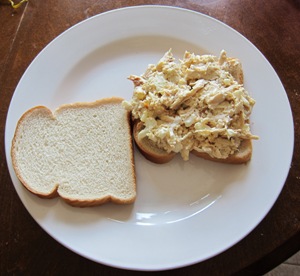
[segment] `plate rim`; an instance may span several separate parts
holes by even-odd
[[[194,10],[190,10],[185,8],[165,5],[140,5],[138,6],[132,6],[115,9],[111,10],[95,15],[80,22],[72,26],[63,32],[46,45],[35,57],[25,71],[20,80],[16,88],[11,101],[13,100],[15,94],[27,71],[29,71],[31,66],[33,62],[35,62],[44,51],[47,51],[49,45],[54,43],[72,29],[75,29],[79,26],[89,21],[93,20],[102,16],[107,15],[121,11],[125,11],[133,9],[169,9],[186,12],[190,13],[191,12],[197,15],[203,16],[220,24],[224,26],[237,34],[247,41],[253,47],[258,51],[273,70],[279,81],[282,86],[282,88],[285,92],[286,99],[288,100],[287,94],[277,74],[269,62],[256,47],[254,44],[245,37],[230,26],[217,19],[210,16]],[[168,266],[163,268],[142,268],[128,267],[121,265],[103,262],[98,260],[98,262],[107,265],[115,267],[136,270],[148,270],[153,271],[177,268],[198,263],[199,261],[195,261],[188,263],[184,264]],[[281,188],[271,207],[269,209],[264,215],[262,219],[257,222],[255,226],[246,233],[245,233],[243,237],[237,241],[221,251],[202,260],[200,262],[212,257],[226,250],[234,245],[242,239],[252,231],[263,219],[268,213],[277,199],[284,185],[284,182]],[[6,133],[9,114],[11,107],[11,103],[8,110],[5,128],[5,151],[7,162],[9,162],[8,154],[11,153],[7,150],[11,147],[7,143],[7,133]],[[71,248],[66,244],[59,240],[59,242],[67,248],[88,259],[92,259],[89,257],[82,253],[78,252]],[[58,242],[57,236],[55,237],[45,228],[33,217],[40,227]],[[294,128],[292,128],[293,133],[292,142],[292,147],[290,159],[290,164],[292,160],[294,149]],[[31,214],[27,208],[26,204],[22,200],[17,191],[17,193],[27,211]],[[290,107],[290,115],[292,119],[294,118]],[[11,171],[8,165],[10,176],[12,177]],[[285,179],[288,177],[289,169],[286,174]],[[16,188],[14,182],[12,181],[15,188]],[[293,120],[292,120],[291,124],[293,125]]]

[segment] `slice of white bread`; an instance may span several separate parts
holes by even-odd
[[[17,176],[23,185],[31,192],[43,198],[51,198],[59,195],[70,205],[82,207],[99,205],[109,201],[121,204],[134,203],[136,196],[136,184],[129,113],[120,105],[124,99],[113,97],[87,103],[81,103],[69,104],[61,106],[53,113],[46,107],[40,105],[25,112],[18,122],[13,140],[11,149],[12,163]]]

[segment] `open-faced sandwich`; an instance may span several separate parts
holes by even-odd
[[[220,54],[219,58],[213,55],[197,55],[189,52],[185,52],[183,59],[177,62],[172,54],[170,49],[156,65],[150,64],[142,76],[132,75],[128,78],[134,83],[134,91],[131,101],[123,101],[123,106],[131,112],[133,127],[133,134],[137,147],[146,158],[156,163],[167,163],[179,152],[184,160],[188,160],[190,152],[199,157],[219,162],[238,164],[245,163],[251,159],[252,153],[252,139],[259,139],[250,132],[250,115],[255,102],[243,86],[243,71],[240,61],[235,58],[228,58],[224,49]]]

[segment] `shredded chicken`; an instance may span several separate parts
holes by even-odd
[[[255,102],[243,86],[241,78],[235,78],[233,72],[237,70],[241,71],[241,63],[236,59],[228,58],[225,51],[221,51],[219,58],[212,55],[196,55],[188,52],[184,53],[184,58],[177,63],[170,49],[156,65],[150,64],[144,74],[140,76],[132,75],[128,78],[134,82],[134,91],[131,101],[124,101],[123,104],[126,109],[131,111],[133,119],[140,119],[146,127],[139,133],[139,139],[147,137],[156,143],[158,147],[164,149],[168,152],[180,152],[183,159],[188,161],[190,151],[194,150],[207,153],[211,156],[217,158],[225,158],[237,151],[242,139],[255,139],[259,138],[250,132],[249,117]]]

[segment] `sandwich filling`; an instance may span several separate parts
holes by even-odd
[[[243,139],[257,139],[258,137],[252,134],[250,130],[249,118],[255,101],[243,87],[241,63],[236,59],[228,58],[225,51],[221,51],[220,56],[206,55],[197,55],[186,51],[183,58],[177,62],[170,49],[156,65],[150,64],[142,76],[132,75],[128,77],[134,84],[134,91],[131,101],[123,101],[123,106],[132,113],[132,119],[137,119],[144,123],[144,128],[138,133],[138,140],[147,137],[151,140],[160,148],[170,152],[179,152],[184,160],[188,160],[190,151],[204,152],[215,158],[221,158],[225,159],[237,151]]]

